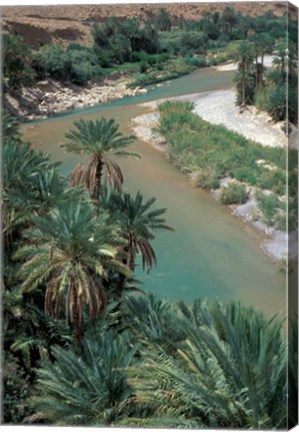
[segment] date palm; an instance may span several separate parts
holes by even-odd
[[[234,303],[225,308],[218,303],[196,301],[192,308],[182,303],[176,324],[177,328],[183,329],[188,338],[178,343],[177,350],[169,352],[168,342],[146,339],[145,350],[139,365],[128,370],[139,406],[152,410],[151,415],[146,418],[125,419],[121,425],[146,427],[208,428],[266,428],[270,429],[286,427],[286,342],[283,336],[283,323],[276,319],[266,320],[258,311]]]
[[[284,82],[285,76],[287,74],[289,81],[294,77],[298,75],[297,71],[298,69],[298,56],[296,47],[293,43],[289,43],[288,46],[283,43],[277,46],[274,53],[274,57],[272,62],[275,67],[280,70],[282,82]]]
[[[82,193],[81,188],[66,188],[66,179],[59,174],[57,167],[60,163],[51,163],[48,157],[45,153],[32,149],[30,143],[24,143],[9,138],[4,142],[3,149],[3,174],[2,191],[3,213],[3,231],[5,243],[8,248],[19,236],[22,230],[30,225],[31,215],[36,214],[42,215],[46,213],[60,201],[72,199],[78,199]]]
[[[249,38],[253,43],[253,50],[255,58],[256,80],[256,89],[263,85],[263,75],[265,70],[264,65],[264,57],[266,53],[271,52],[272,47],[274,42],[268,34],[264,33],[259,34],[255,33]],[[258,61],[260,56],[260,62]]]
[[[126,379],[125,370],[134,361],[134,357],[137,347],[129,334],[124,333],[120,335],[110,331],[93,334],[87,331],[80,348],[72,346],[68,350],[57,347],[52,348],[52,353],[55,359],[54,363],[46,360],[41,363],[41,367],[37,371],[37,385],[35,394],[31,402],[39,418],[50,424],[59,425],[69,425],[102,426],[113,425],[117,421],[133,414],[134,403],[129,400],[133,397],[132,390]]]
[[[125,151],[126,147],[133,142],[135,138],[133,135],[123,136],[118,130],[119,126],[114,119],[107,120],[104,118],[95,121],[89,120],[88,121],[81,119],[73,124],[78,128],[70,131],[65,135],[69,142],[63,145],[66,151],[77,154],[88,154],[90,158],[86,165],[80,163],[75,169],[71,178],[72,185],[84,184],[87,188],[90,194],[91,198],[94,202],[98,213],[99,203],[99,196],[103,172],[105,170],[107,179],[110,185],[120,191],[122,189],[123,177],[121,170],[118,164],[109,157],[111,153],[116,156],[127,156],[140,157],[134,153],[129,153]]]
[[[87,305],[89,313],[89,319],[92,319],[105,309],[106,303],[106,296],[103,286],[103,281],[107,276],[109,270],[127,274],[129,273],[124,265],[117,261],[116,256],[121,243],[120,234],[117,228],[108,224],[105,215],[95,221],[92,207],[89,203],[80,201],[59,202],[57,207],[43,217],[32,217],[34,226],[24,232],[25,244],[15,253],[14,258],[25,261],[20,269],[19,276],[22,281],[22,292],[29,292],[46,283],[45,302],[45,311],[47,315],[60,316],[64,303],[66,320],[73,324],[76,337],[80,341],[83,331],[83,312]]]
[[[35,192],[33,184],[40,175],[48,170],[49,166],[49,161],[47,156],[41,152],[34,151],[31,147],[29,143],[23,143],[19,142],[12,137],[8,138],[4,139],[2,156],[3,160],[2,169],[2,183],[1,187],[2,191],[3,217],[3,223],[2,228],[6,246],[10,247],[19,231],[29,219],[34,206],[32,199]]]
[[[111,191],[109,196],[106,191],[106,201],[104,205],[117,220],[121,227],[122,235],[125,241],[123,263],[129,267],[132,272],[134,272],[136,255],[141,252],[143,269],[150,271],[156,262],[156,254],[150,242],[155,238],[154,232],[161,229],[166,230],[174,230],[166,224],[166,220],[161,216],[165,214],[166,209],[151,209],[156,200],[155,197],[145,201],[139,190],[134,198],[127,192],[120,194],[115,191]],[[125,281],[124,277],[121,273],[119,281],[119,290],[121,295]]]
[[[249,77],[250,69],[252,65],[254,59],[254,55],[251,47],[248,42],[242,42],[234,54],[234,58],[237,63],[238,67],[238,73],[241,84],[241,96],[242,94],[241,103],[241,107],[245,107],[247,101],[246,88]]]
[[[280,70],[282,80],[284,79],[286,66],[287,64],[287,45],[282,43],[277,46],[275,50],[273,59],[272,64],[279,70]]]

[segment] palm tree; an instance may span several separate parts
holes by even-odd
[[[187,333],[187,338],[178,344],[176,352],[169,352],[166,342],[146,340],[143,356],[139,364],[128,369],[129,381],[134,389],[138,405],[151,411],[151,416],[144,418],[126,419],[121,424],[153,427],[206,428],[286,428],[286,342],[283,337],[283,323],[275,319],[267,320],[258,312],[250,308],[232,304],[225,308],[218,303],[196,301],[191,309],[181,302],[181,314],[175,324]]]
[[[70,141],[63,145],[67,152],[71,152],[77,154],[85,153],[91,156],[86,166],[79,164],[75,169],[72,176],[71,181],[73,185],[84,184],[87,188],[93,201],[94,201],[97,213],[99,209],[99,196],[103,171],[105,169],[108,182],[119,191],[122,189],[123,177],[122,173],[118,164],[109,157],[109,153],[118,156],[127,156],[140,157],[134,153],[129,153],[124,150],[127,146],[133,142],[135,138],[133,135],[123,136],[118,130],[119,126],[114,119],[107,120],[104,118],[94,121],[90,120],[86,121],[82,119],[74,123],[77,129],[68,132],[65,137]]]
[[[132,390],[126,379],[125,370],[131,363],[136,350],[136,344],[133,345],[130,336],[125,333],[118,335],[111,331],[100,334],[91,334],[87,332],[80,348],[71,346],[68,350],[56,347],[51,349],[56,363],[45,360],[37,371],[38,378],[36,395],[32,399],[32,404],[40,419],[55,425],[74,425],[99,426],[112,425],[115,421],[132,414],[132,402],[128,401],[132,394]]]
[[[240,77],[241,87],[241,107],[245,107],[247,102],[246,88],[249,77],[249,73],[253,62],[254,56],[253,52],[249,43],[247,42],[242,42],[236,51],[234,55],[235,60],[238,65],[238,72]]]
[[[180,324],[181,318],[181,314],[177,306],[164,299],[160,299],[150,292],[143,295],[133,295],[127,296],[122,304],[122,314],[125,325],[135,337],[139,341],[163,344],[164,349],[176,350],[179,342],[183,341],[187,337],[186,328]]]
[[[286,74],[290,82],[293,77],[297,77],[298,63],[298,56],[296,46],[291,42],[287,47],[285,43],[281,43],[281,44],[277,46],[274,55],[273,62],[272,60],[273,65],[277,67],[280,71],[282,80],[284,81]]]
[[[274,54],[274,57],[272,62],[274,66],[275,66],[279,69],[281,74],[281,78],[284,79],[285,75],[285,68],[286,70],[288,56],[287,55],[287,45],[282,43],[276,47]]]
[[[3,147],[3,180],[2,185],[3,219],[3,232],[6,246],[9,248],[14,240],[19,236],[20,232],[30,224],[30,219],[33,214],[44,214],[54,207],[58,202],[73,199],[78,199],[82,193],[82,188],[66,188],[66,179],[61,176],[56,168],[61,163],[50,163],[48,156],[44,153],[33,149],[30,143],[24,143],[19,139],[15,139],[13,137],[5,139]]]
[[[112,191],[108,195],[107,190],[102,193],[105,195],[103,204],[118,221],[121,227],[122,235],[125,241],[124,250],[123,264],[128,266],[131,271],[134,272],[136,255],[141,252],[143,269],[150,271],[156,262],[156,255],[150,241],[155,238],[154,231],[161,229],[166,230],[174,230],[166,224],[166,220],[162,217],[167,209],[150,209],[157,199],[152,198],[144,202],[143,197],[139,191],[134,199],[128,192],[121,194]],[[125,279],[124,275],[120,273],[119,284],[119,291],[120,297],[123,290]]]
[[[3,231],[5,243],[8,248],[11,245],[18,229],[27,222],[31,215],[33,205],[32,198],[35,193],[33,183],[41,174],[49,169],[49,160],[47,156],[41,152],[34,151],[28,143],[22,143],[12,139],[4,139],[2,158],[3,162],[2,167],[2,185],[3,221]]]
[[[45,311],[47,315],[53,315],[58,318],[65,302],[65,310],[66,320],[73,323],[76,337],[80,341],[83,331],[83,313],[86,305],[89,310],[89,319],[96,317],[106,307],[106,296],[103,286],[103,279],[107,278],[108,270],[129,274],[128,270],[116,258],[121,242],[119,230],[108,223],[105,214],[97,220],[94,219],[92,206],[88,202],[76,201],[59,202],[54,209],[42,217],[32,217],[33,227],[24,232],[24,238],[28,241],[14,254],[14,259],[25,260],[18,274],[22,281],[22,293],[29,292],[46,283],[45,300]]]
[[[259,88],[263,83],[263,74],[265,69],[264,66],[264,57],[266,53],[270,51],[273,45],[273,41],[271,37],[266,33],[262,33],[258,34],[256,33],[249,38],[253,43],[253,50],[255,58],[256,76],[256,88]],[[260,56],[260,62],[258,61]]]

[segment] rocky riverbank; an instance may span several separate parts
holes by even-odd
[[[255,197],[257,188],[247,185],[248,199],[246,203],[241,205],[233,205],[229,206],[234,216],[242,219],[245,223],[249,225],[262,236],[261,247],[265,254],[276,262],[284,261],[288,258],[293,259],[297,258],[297,233],[294,232],[288,235],[284,232],[265,225],[261,212],[258,207]],[[245,123],[243,115],[234,110],[233,111],[231,123],[234,130],[248,138],[248,133],[252,139],[251,134],[262,133],[262,139],[256,139],[260,144],[287,147],[287,141],[284,134],[279,128],[267,122],[263,116],[259,120],[253,111],[246,112],[246,116]],[[183,97],[171,99],[188,100],[192,100],[195,104],[194,112],[213,124],[223,124],[227,127],[226,121],[227,113],[226,114],[227,104],[233,104],[234,109],[234,90],[228,90],[195,95],[188,95]],[[133,119],[132,128],[135,134],[141,139],[151,144],[156,150],[160,151],[167,152],[167,144],[163,138],[155,130],[159,123],[159,113],[155,110],[161,101],[153,101],[141,105],[148,108],[149,112]],[[228,177],[220,180],[220,187],[226,187],[230,182],[236,181]],[[298,140],[298,129],[293,131],[292,146],[295,146]],[[220,189],[211,190],[212,195],[215,199],[219,199]],[[215,96],[222,107],[222,110],[215,108]],[[193,185],[197,173],[195,172],[190,174],[190,178]],[[263,136],[269,138],[263,142]],[[204,109],[205,116],[200,115]]]
[[[133,89],[128,86],[130,82],[122,80],[110,81],[107,80],[102,83],[90,83],[83,87],[68,83],[63,84],[54,80],[48,79],[37,83],[32,87],[22,87],[20,90],[4,94],[3,99],[3,107],[20,120],[31,120],[39,118],[46,118],[54,114],[71,110],[85,108],[123,98],[127,96],[135,96],[138,94],[146,93],[147,90],[139,87]]]

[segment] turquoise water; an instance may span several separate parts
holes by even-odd
[[[141,94],[134,97],[127,96],[122,99],[107,103],[85,108],[79,109],[57,114],[46,121],[52,121],[57,118],[82,114],[85,116],[88,114],[103,112],[108,110],[109,111],[113,108],[119,108],[134,104],[134,105],[152,100],[173,96],[178,96],[182,95],[207,91],[218,90],[231,87],[232,85],[233,72],[218,72],[210,68],[206,68],[164,83],[152,85],[146,87],[148,91],[146,94]],[[46,120],[36,120],[30,123],[32,124],[39,123]]]
[[[153,244],[158,260],[157,267],[148,275],[138,266],[136,272],[137,276],[143,283],[142,289],[154,292],[161,297],[167,297],[173,300],[183,299],[187,301],[200,297],[217,298],[224,301],[237,300],[257,307],[269,314],[285,310],[285,278],[262,252],[259,245],[261,238],[239,220],[231,216],[229,209],[219,204],[205,191],[192,188],[188,178],[171,165],[164,155],[154,149],[147,143],[137,140],[132,146],[132,151],[136,151],[142,156],[141,160],[120,159],[119,163],[123,171],[125,179],[125,187],[134,193],[140,190],[146,199],[153,196],[157,198],[157,207],[167,207],[167,222],[174,228],[176,232],[158,232]],[[210,69],[204,69],[172,81],[169,85],[165,84],[137,98],[129,98],[42,121],[25,124],[23,128],[26,139],[31,140],[35,146],[48,152],[54,160],[63,160],[63,173],[68,173],[80,161],[79,157],[63,153],[60,145],[65,142],[64,134],[71,128],[74,121],[79,118],[113,117],[120,123],[122,132],[131,133],[130,127],[131,119],[145,112],[145,108],[136,104],[153,99],[224,88],[232,87],[232,73],[218,73]]]

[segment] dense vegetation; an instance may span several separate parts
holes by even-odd
[[[297,124],[298,119],[298,38],[296,22],[289,18],[288,23],[288,32],[276,33],[275,39],[271,39],[271,32],[257,33],[251,34],[247,40],[243,40],[234,53],[234,58],[238,65],[238,71],[235,77],[237,85],[237,103],[243,109],[249,104],[255,104],[259,110],[267,111],[275,122],[285,120],[284,130],[288,135],[292,129],[291,124]],[[264,65],[264,55],[269,52],[273,53],[273,69],[268,72]]]
[[[221,126],[212,125],[192,113],[193,104],[188,102],[165,102],[159,105],[160,117],[160,124],[159,131],[165,138],[168,144],[168,154],[171,161],[183,171],[189,173],[194,173],[194,184],[209,190],[219,188],[221,178],[229,176],[242,183],[250,185],[262,190],[271,190],[275,199],[270,201],[270,197],[266,197],[262,194],[257,194],[261,209],[265,217],[265,221],[270,225],[285,229],[286,200],[279,200],[279,196],[285,196],[286,178],[288,174],[289,188],[289,229],[297,229],[297,150],[291,148],[288,152],[283,148],[275,148],[265,147]],[[242,184],[235,184],[222,192],[221,199],[224,204],[243,203],[246,199],[246,192]],[[265,209],[270,205],[274,216],[269,218]],[[266,207],[262,202],[267,202]]]
[[[287,346],[284,323],[281,317],[267,318],[252,308],[233,303],[225,306],[218,302],[197,300],[191,305],[174,304],[143,292],[134,276],[136,262],[140,258],[145,271],[152,271],[157,260],[153,244],[157,230],[172,230],[165,218],[166,209],[156,206],[154,197],[146,201],[140,192],[133,196],[123,189],[123,174],[114,156],[139,157],[126,150],[135,137],[121,135],[115,120],[78,121],[66,136],[64,150],[90,157],[85,164],[79,164],[69,177],[62,176],[57,163],[22,139],[17,121],[4,112],[2,118],[3,136],[2,223],[4,248],[3,255],[3,421],[8,424],[25,423],[63,425],[205,428],[284,428],[297,422],[294,396],[287,414],[287,394],[297,395],[297,325],[292,325]],[[228,7],[222,14],[209,13],[199,22],[181,22],[174,28],[171,18],[164,9],[142,28],[136,20],[121,21],[113,19],[92,28],[94,44],[87,48],[73,43],[65,49],[57,45],[46,45],[33,53],[18,36],[3,36],[4,90],[14,90],[47,77],[82,85],[95,76],[121,70],[133,70],[135,82],[144,83],[186,72],[195,67],[201,67],[234,58],[236,48],[244,54],[247,48],[239,40],[249,40],[252,48],[251,29],[261,36],[267,31],[269,44],[264,52],[271,52],[274,41],[284,35],[284,20],[268,12],[259,18],[244,17]],[[160,105],[161,122],[160,130],[168,142],[170,159],[184,171],[197,172],[196,183],[206,188],[218,188],[221,176],[229,175],[238,181],[221,193],[223,203],[245,202],[247,191],[243,183],[273,191],[271,195],[256,194],[267,224],[284,224],[284,205],[279,199],[285,189],[286,152],[282,149],[265,148],[221,127],[212,126],[192,113],[192,103],[167,103]],[[269,91],[261,68],[253,68],[246,59],[240,65],[237,87],[243,104],[261,101],[263,91]],[[289,151],[290,196],[297,190],[297,152]],[[296,199],[289,203],[289,217],[296,221]],[[261,159],[276,168],[271,170],[256,162]],[[285,65],[276,62],[283,78],[286,73]],[[296,81],[290,69],[288,77],[291,86]],[[286,378],[288,360],[289,386]]]
[[[249,42],[241,44],[238,48],[235,55],[238,62],[238,72],[235,77],[238,93],[237,100],[237,104],[243,108],[248,104],[255,104],[259,110],[267,111],[275,121],[288,120],[288,127],[290,133],[291,127],[290,123],[297,124],[298,120],[297,95],[298,76],[297,71],[297,63],[298,59],[297,55],[298,45],[290,43],[288,49],[285,42],[275,46],[273,64],[276,69],[266,73],[263,63],[264,52],[259,48],[266,46],[268,38],[263,39],[256,37],[253,41],[253,47]],[[261,56],[261,64],[257,60],[258,56]]]
[[[121,135],[115,121],[78,122],[68,134],[65,146],[68,151],[89,153],[90,157],[85,166],[78,165],[71,178],[71,184],[59,174],[58,165],[50,162],[48,156],[23,141],[16,121],[5,114],[3,118],[3,201],[4,275],[3,296],[4,368],[3,419],[4,423],[48,423],[58,425],[122,426],[207,427],[284,427],[286,423],[286,346],[280,318],[269,321],[253,309],[235,303],[225,307],[219,303],[195,301],[191,308],[182,303],[176,305],[143,293],[134,279],[135,260],[140,253],[146,271],[153,269],[156,257],[152,244],[156,230],[171,229],[164,220],[165,209],[153,208],[154,199],[144,201],[140,192],[135,197],[121,191],[123,179],[119,167],[111,157],[112,153],[127,156],[126,148],[133,138]]]
[[[272,53],[276,44],[285,45],[286,35],[285,17],[276,17],[270,10],[257,17],[244,16],[227,6],[222,13],[208,11],[200,21],[174,20],[165,9],[161,8],[160,12],[141,25],[136,19],[128,19],[124,21],[111,17],[103,23],[96,23],[91,27],[92,45],[86,48],[74,42],[64,49],[61,45],[46,45],[34,52],[17,36],[3,35],[4,70],[4,89],[15,89],[22,85],[27,85],[37,80],[49,77],[63,81],[69,81],[82,86],[95,76],[106,76],[116,71],[130,75],[135,85],[144,85],[170,79],[189,72],[195,68],[208,66],[234,59],[236,51],[242,40],[249,44],[255,56]],[[263,84],[263,59],[261,64],[256,63],[257,75],[255,79],[251,70],[246,71],[247,88],[247,101],[253,98],[252,81]],[[290,21],[289,33],[294,40],[296,33],[294,24]]]

